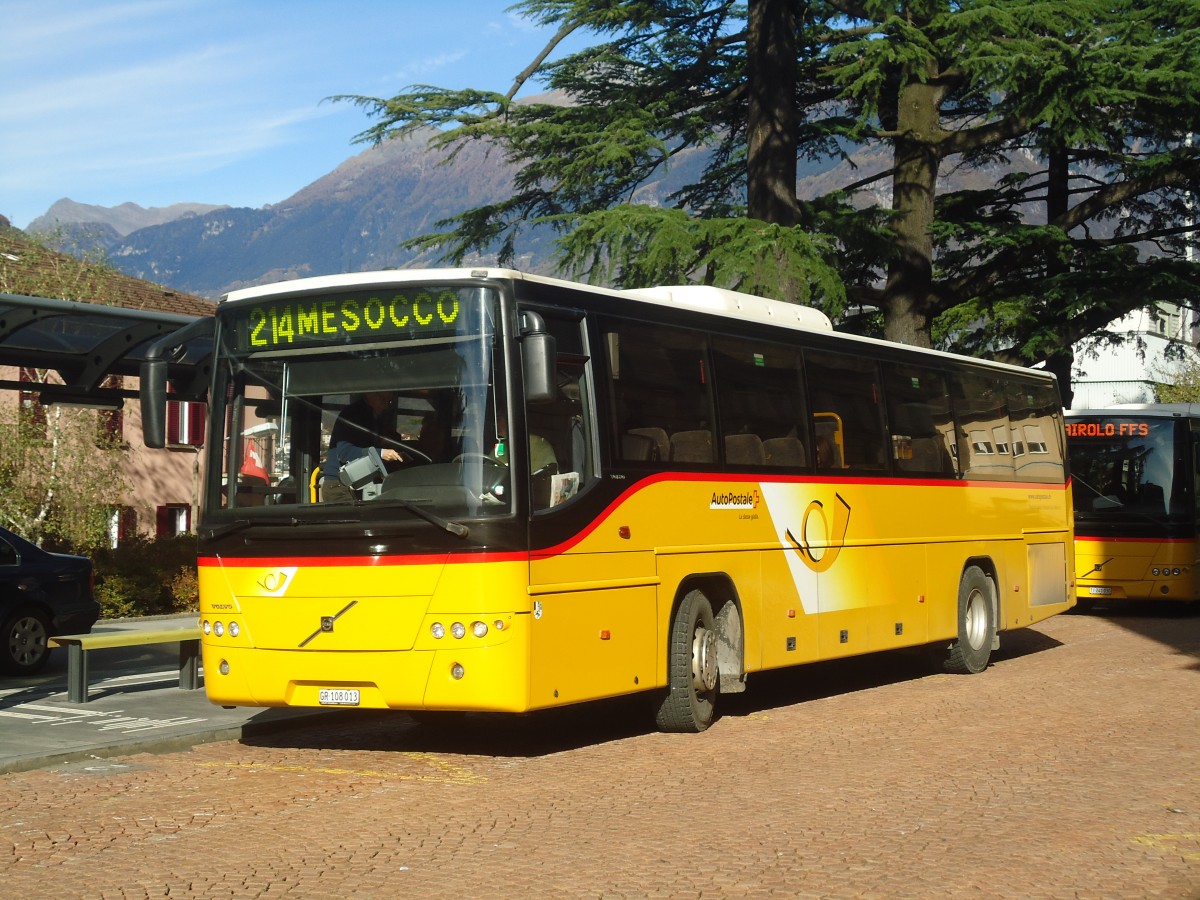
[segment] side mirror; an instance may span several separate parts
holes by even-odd
[[[139,372],[139,397],[142,419],[143,442],[148,448],[160,449],[165,447],[166,430],[165,426],[167,369],[167,361],[159,358],[145,360],[141,365]]]
[[[524,310],[521,315],[521,349],[526,403],[549,402],[557,398],[557,354],[555,337],[546,330],[545,322],[539,314]]]
[[[139,368],[139,399],[142,416],[143,442],[148,448],[161,449],[166,445],[166,411],[168,368],[168,361],[164,356],[168,351],[181,350],[187,342],[207,337],[211,338],[215,332],[215,317],[205,316],[196,319],[178,330],[156,341],[148,347],[144,358]]]

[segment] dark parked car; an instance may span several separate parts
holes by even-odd
[[[83,557],[48,552],[5,529],[0,527],[0,672],[27,674],[41,670],[49,656],[48,637],[60,634],[87,633],[99,617],[100,609],[93,592],[93,570],[91,561]]]

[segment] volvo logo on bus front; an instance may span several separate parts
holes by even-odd
[[[335,616],[322,616],[320,630],[323,632],[332,632],[334,629]]]

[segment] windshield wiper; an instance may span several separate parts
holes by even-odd
[[[387,497],[386,502],[395,503],[406,510],[440,528],[460,538],[466,538],[469,534],[468,526],[445,519],[429,511],[424,509],[409,501],[399,497]]]

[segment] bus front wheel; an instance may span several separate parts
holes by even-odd
[[[966,674],[977,674],[987,667],[997,630],[995,615],[994,590],[992,582],[978,566],[970,566],[965,571],[960,582],[958,601],[958,638],[951,647],[944,666],[948,672]]]
[[[692,590],[682,600],[673,619],[669,652],[668,688],[655,720],[662,731],[698,733],[705,730],[713,721],[718,683],[717,635],[711,603],[702,591]]]

